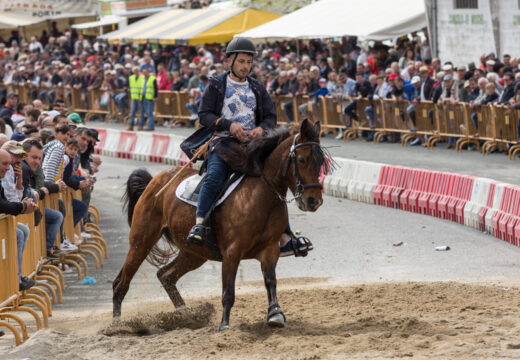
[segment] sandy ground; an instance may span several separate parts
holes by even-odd
[[[505,288],[501,286],[466,284],[452,282],[375,284],[343,287],[331,286],[313,288],[305,285],[314,284],[313,279],[280,280],[279,301],[287,317],[286,327],[282,329],[269,328],[265,323],[266,296],[259,281],[244,285],[258,290],[238,294],[231,318],[231,329],[223,333],[217,333],[221,312],[220,298],[214,297],[189,300],[189,309],[174,312],[170,302],[152,302],[128,305],[122,309],[124,313],[120,322],[113,324],[108,311],[84,311],[77,313],[62,313],[54,319],[52,329],[38,331],[24,344],[5,355],[3,359],[213,359],[375,359],[402,358],[435,359],[520,359],[520,288]]]

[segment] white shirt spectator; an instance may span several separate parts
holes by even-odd
[[[16,185],[16,181],[14,171],[12,166],[10,165],[9,169],[1,180],[1,183],[4,190],[5,195],[8,201],[15,202],[21,202],[23,195],[23,189],[17,189]]]

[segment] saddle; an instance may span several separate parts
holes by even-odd
[[[188,204],[196,207],[200,190],[206,175],[206,172],[203,175],[195,174],[183,180],[176,189],[176,197],[180,200]],[[215,203],[212,208],[212,210],[226,200],[229,195],[240,185],[245,176],[244,174],[232,173],[228,178],[223,188],[219,194]]]

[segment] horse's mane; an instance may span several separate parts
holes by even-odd
[[[254,139],[246,143],[230,142],[223,142],[218,148],[218,152],[232,170],[251,176],[260,176],[263,170],[264,164],[267,158],[279,144],[289,137],[290,133],[287,129],[282,127],[277,129],[271,130],[263,137]]]

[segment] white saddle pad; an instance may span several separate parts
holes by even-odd
[[[176,190],[176,197],[182,201],[193,206],[197,206],[197,202],[198,194],[193,195],[203,177],[198,174],[195,174],[183,180],[179,185]],[[223,195],[217,201],[216,206],[219,206],[237,187],[241,182],[244,179],[245,175],[242,175],[229,186]]]

